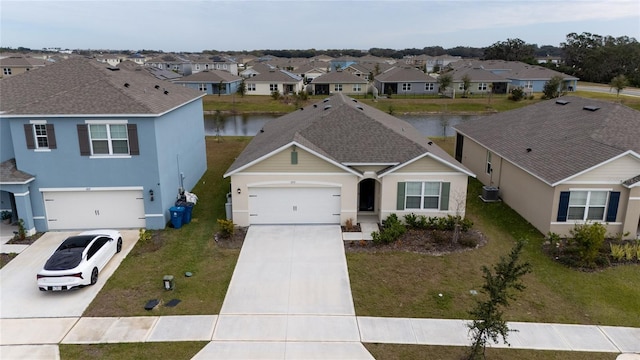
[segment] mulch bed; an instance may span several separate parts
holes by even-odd
[[[451,231],[427,230],[408,230],[399,240],[394,243],[388,244],[375,244],[371,241],[364,240],[360,241],[345,241],[345,250],[349,252],[378,252],[403,251],[427,254],[438,256],[449,253],[459,252],[472,250],[485,245],[487,241],[481,232],[474,230],[460,233],[460,240],[456,243],[452,243],[451,240],[453,235]],[[223,237],[217,232],[214,237],[217,245],[222,248],[233,249],[241,249],[248,228],[236,228],[234,234],[230,237]],[[343,226],[342,232],[349,232],[360,231],[359,225],[355,225],[351,228],[347,229]]]
[[[388,252],[401,251],[418,253],[439,256],[450,253],[461,252],[476,249],[485,245],[488,242],[481,232],[473,229],[466,232],[461,232],[458,242],[452,242],[453,235],[452,231],[408,229],[396,242],[388,244],[376,244],[372,241],[345,241],[345,248],[347,252]]]

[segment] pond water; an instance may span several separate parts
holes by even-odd
[[[219,126],[216,124],[214,115],[205,115],[205,135],[210,136],[255,136],[267,121],[271,120],[281,115],[259,114],[252,114],[250,115],[234,115],[224,116]],[[482,117],[479,115],[397,115],[395,116],[410,123],[416,128],[425,136],[454,136],[455,132],[452,126],[464,122]]]

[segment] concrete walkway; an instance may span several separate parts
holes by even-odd
[[[465,320],[364,317],[355,316],[339,227],[251,227],[242,250],[220,315],[118,317],[102,317],[12,318],[6,314],[0,320],[0,359],[60,359],[58,344],[86,344],[132,342],[206,341],[210,342],[193,359],[374,359],[361,343],[379,343],[466,346],[470,344]],[[518,349],[627,353],[625,360],[640,359],[640,328],[604,326],[512,322],[509,327],[519,331],[510,334],[511,348]],[[3,282],[1,291],[8,291]],[[499,343],[492,347],[506,347]],[[265,253],[265,245],[271,250]]]

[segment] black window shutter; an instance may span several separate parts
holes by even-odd
[[[560,197],[558,209],[557,221],[560,222],[566,222],[568,214],[570,192],[566,191],[564,191],[560,193]]]
[[[83,156],[89,156],[91,155],[91,151],[89,141],[88,126],[85,124],[78,124],[77,127],[79,145],[80,151],[80,155]]]
[[[398,182],[397,185],[397,210],[404,210],[405,196],[405,183],[403,182]]]
[[[617,211],[619,203],[620,196],[620,192],[610,192],[609,201],[606,218],[606,222],[615,222],[617,215]]]
[[[53,124],[46,124],[47,137],[48,141],[48,145],[49,149],[56,149],[57,147],[54,126]]]
[[[35,142],[32,124],[24,124],[25,137],[26,141],[27,149],[35,149]]]
[[[443,182],[441,185],[441,193],[440,206],[440,210],[448,210],[449,208],[450,185],[450,183],[448,182]]]
[[[136,124],[129,124],[127,125],[129,141],[130,155],[140,155],[138,137],[137,126]]]

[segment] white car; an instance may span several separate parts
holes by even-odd
[[[78,235],[69,237],[58,247],[45,264],[43,269],[37,275],[37,283],[40,291],[61,291],[96,284],[99,273],[114,255],[122,250],[122,235],[116,230],[94,230],[84,232]]]

